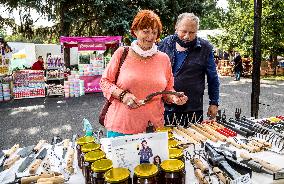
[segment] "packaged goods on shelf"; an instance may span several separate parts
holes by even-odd
[[[64,71],[62,70],[48,70],[47,73],[47,79],[60,79],[64,78]]]
[[[47,59],[47,69],[58,68],[63,68],[64,66],[64,62],[61,58],[61,56],[53,55],[55,56],[49,56]]]
[[[63,85],[59,84],[60,85],[52,84],[48,84],[46,85],[47,89],[47,94],[48,96],[52,96],[57,95],[55,96],[60,95],[64,95],[64,89]]]
[[[81,96],[85,94],[84,87],[84,81],[79,79],[79,76],[77,74],[73,74],[69,76],[68,77],[68,81],[64,81],[64,90],[65,96],[66,98],[73,97],[77,97]]]
[[[101,64],[101,66],[96,64],[79,64],[79,75],[82,76],[87,76],[102,75],[103,70],[104,70],[102,66]]]
[[[14,89],[13,87],[14,97],[16,99],[26,98],[45,97],[45,86],[44,75],[44,71],[40,70],[19,70],[21,71],[16,71],[14,74]]]

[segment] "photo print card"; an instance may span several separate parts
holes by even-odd
[[[113,138],[105,138],[101,139],[102,149],[106,154],[107,158],[112,159],[114,167],[121,167],[128,168],[133,175],[134,168],[138,165],[144,163],[152,163],[158,165],[164,160],[169,159],[168,142],[168,132],[159,132],[157,133],[138,134],[134,135],[124,136]]]

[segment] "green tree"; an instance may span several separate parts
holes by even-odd
[[[224,16],[223,27],[224,32],[223,34],[211,39],[212,42],[219,47],[229,51],[234,50],[240,51],[242,54],[252,56],[253,33],[254,27],[254,0],[243,1],[245,0],[228,0],[229,6],[228,12],[226,12]],[[261,22],[262,28],[261,27],[262,48],[263,58],[266,58],[270,56],[271,59],[278,55],[283,55],[284,51],[284,32],[283,34],[284,16],[283,12],[284,6],[284,1],[278,0],[263,0],[262,18]]]
[[[112,35],[122,35],[129,34],[130,25],[135,14],[142,9],[149,9],[155,11],[161,18],[164,28],[164,34],[172,34],[174,31],[174,25],[177,17],[180,13],[187,12],[193,12],[201,18],[201,28],[216,28],[220,19],[216,5],[216,0],[191,0],[187,1],[181,0],[126,0],[76,0],[72,1],[64,0],[48,0],[44,1],[40,0],[0,0],[0,3],[8,7],[11,12],[14,9],[20,9],[21,19],[21,25],[17,27],[17,33],[21,33],[25,37],[32,41],[32,37],[41,36],[43,39],[56,37],[58,39],[59,35],[70,36]],[[34,21],[31,16],[31,9],[35,9],[40,15],[49,19],[55,22],[54,26],[47,29],[33,27]]]

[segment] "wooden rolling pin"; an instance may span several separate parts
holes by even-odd
[[[38,179],[43,178],[49,178],[54,176],[54,174],[43,173],[45,174],[31,176],[23,177],[21,179],[20,183],[23,184],[29,184],[33,182],[36,182]]]
[[[15,144],[13,147],[8,150],[5,154],[6,157],[9,157],[19,149],[19,144]]]
[[[225,142],[227,138],[211,128],[210,126],[206,125],[201,125],[203,126],[199,125],[197,125],[201,128],[203,128],[203,130],[207,131],[209,133],[214,136],[219,140],[223,142]]]
[[[74,174],[74,169],[73,165],[74,159],[74,154],[75,152],[73,148],[69,148],[68,150],[68,154],[66,168],[65,168],[68,172],[72,174],[73,172]]]
[[[20,159],[20,155],[18,155],[14,156],[15,157],[8,159],[10,160],[6,160],[4,164],[4,170],[9,169],[16,161]]]
[[[202,173],[208,173],[209,171],[208,166],[207,168],[201,160],[197,158],[193,158],[193,162],[197,168],[201,170]]]
[[[217,142],[219,140],[217,138],[210,134],[198,127],[194,125],[191,125],[191,129],[192,128],[201,134],[209,139],[214,142]]]
[[[266,147],[271,148],[272,148],[272,144],[262,139],[253,139],[256,141],[265,145]]]
[[[44,140],[40,140],[38,143],[33,149],[34,150],[37,152],[42,148],[43,144],[44,144],[48,141]]]
[[[231,138],[229,138],[228,137],[227,142],[231,144],[237,148],[242,149],[242,145],[241,145],[236,142]]]
[[[261,148],[250,142],[248,143],[247,144],[247,145],[253,148],[254,148],[255,152],[260,152],[261,150]]]
[[[218,167],[214,167],[213,170],[213,171],[217,176],[222,183],[225,184],[229,184],[230,182],[230,180],[225,177],[223,173]]]
[[[250,142],[252,145],[260,147],[262,149],[264,147],[266,147],[265,144],[263,144],[254,140],[251,140]]]
[[[279,167],[270,163],[255,157],[251,157],[249,154],[245,153],[241,153],[240,156],[242,158],[246,160],[247,160],[251,159],[257,162],[263,166],[265,168],[273,172],[276,172],[282,169],[282,168]]]
[[[196,140],[199,140],[199,142],[203,141],[203,142],[207,140],[207,138],[201,134],[188,128],[186,129],[182,127],[178,127],[178,129],[182,131],[192,137]]]
[[[35,162],[34,162],[29,170],[30,175],[31,174],[35,174],[38,168],[41,164],[42,160],[40,159],[36,159]]]
[[[64,182],[64,178],[61,174],[61,176],[55,176],[48,178],[41,178],[37,180],[37,183],[44,182],[52,182],[52,184],[63,184]]]
[[[199,184],[209,184],[209,183],[205,178],[200,169],[196,169],[195,168],[194,173],[199,182]]]
[[[243,143],[241,144],[242,148],[243,148],[247,150],[252,153],[253,153],[257,152],[255,147],[252,147],[246,144]]]
[[[193,138],[187,134],[183,132],[175,127],[172,129],[179,135],[185,138],[191,143],[198,144],[198,142]]]

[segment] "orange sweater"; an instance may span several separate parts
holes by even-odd
[[[104,123],[106,128],[109,130],[125,134],[135,134],[145,132],[146,128],[148,125],[148,121],[152,122],[156,128],[164,126],[164,119],[163,115],[164,111],[164,106],[161,95],[155,97],[148,103],[136,109],[130,109],[118,100],[111,97],[112,91],[118,87],[124,90],[128,90],[140,100],[144,98],[151,93],[159,91],[168,90],[174,91],[173,86],[173,76],[169,57],[164,53],[160,51],[152,57],[145,60],[141,60],[136,56],[132,55],[130,50],[120,70],[120,73],[116,84],[114,84],[115,76],[118,69],[121,56],[123,52],[123,48],[121,46],[114,54],[103,74],[100,84],[103,93],[106,98],[112,101],[111,105],[108,110]]]

